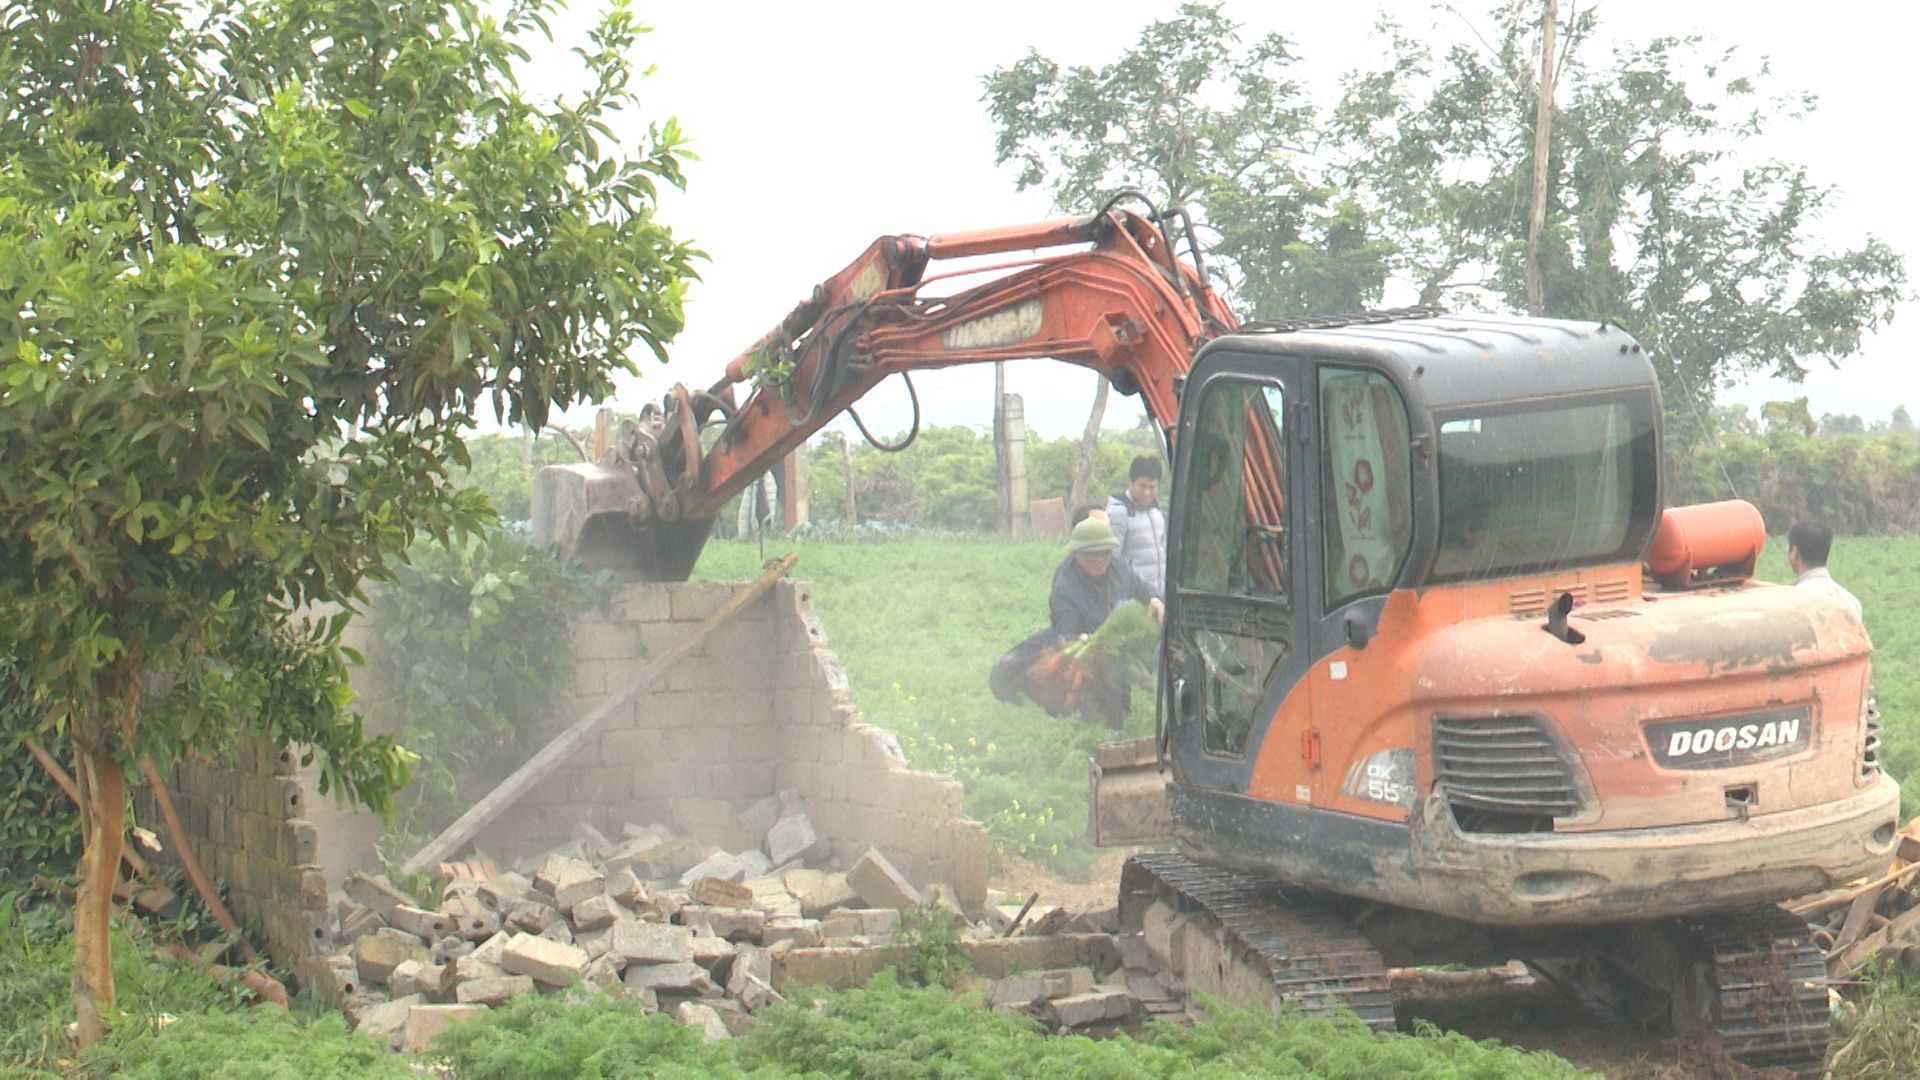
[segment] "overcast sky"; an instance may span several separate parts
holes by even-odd
[[[1011,170],[994,166],[994,129],[980,100],[982,76],[1018,60],[1030,47],[1063,64],[1104,65],[1133,43],[1146,23],[1173,15],[1173,1],[1110,0],[1097,4],[986,0],[950,5],[891,2],[645,4],[634,9],[655,30],[639,41],[639,62],[657,68],[640,86],[640,120],[676,116],[701,160],[688,164],[688,191],[665,198],[660,217],[711,256],[691,294],[687,329],[672,347],[669,366],[644,358],[645,377],[623,382],[614,406],[630,412],[678,382],[704,388],[724,365],[881,234],[935,234],[1052,217],[1045,195],[1015,192]],[[1756,152],[1810,165],[1815,181],[1839,187],[1838,198],[1817,228],[1837,248],[1876,234],[1904,253],[1920,281],[1920,218],[1911,210],[1917,185],[1909,169],[1915,8],[1905,3],[1835,0],[1816,6],[1722,0],[1587,0],[1608,34],[1635,41],[1660,34],[1697,32],[1773,63],[1773,91],[1811,90],[1821,101],[1810,120],[1781,124]],[[1410,28],[1455,40],[1469,36],[1467,20],[1419,0],[1317,5],[1227,1],[1226,12],[1254,34],[1278,29],[1295,44],[1301,81],[1330,96],[1341,72],[1373,63],[1379,52],[1368,31],[1382,9]],[[1910,360],[1920,348],[1920,304],[1912,303],[1840,371],[1817,371],[1800,387],[1772,383],[1734,388],[1725,399],[1750,403],[1807,394],[1815,416],[1831,411],[1884,420],[1898,403],[1920,411],[1920,378]],[[1009,366],[1009,388],[1024,395],[1031,429],[1047,437],[1078,433],[1093,395],[1092,374],[1065,365],[1036,361]],[[992,369],[986,365],[916,377],[930,423],[986,424],[991,416]],[[899,431],[911,415],[896,379],[872,393],[862,410],[875,432]],[[1140,412],[1133,399],[1115,399],[1107,425],[1132,426]],[[592,0],[576,0],[576,9],[555,25],[562,38],[585,22]],[[567,78],[567,62],[546,58],[535,71],[554,85]],[[1491,36],[1481,4],[1455,5]],[[1388,305],[1411,300],[1390,290]]]

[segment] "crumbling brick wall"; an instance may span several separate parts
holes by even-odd
[[[865,723],[813,610],[811,584],[784,580],[648,691],[618,710],[574,756],[477,836],[474,846],[502,860],[513,860],[564,842],[579,821],[613,833],[626,823],[672,822],[715,845],[751,846],[759,840],[734,826],[737,813],[767,795],[798,794],[817,831],[847,864],[875,846],[917,885],[943,884],[971,911],[983,904],[988,877],[985,826],[963,818],[961,786],[949,777],[909,770],[891,733]],[[176,769],[172,783],[197,851],[210,872],[226,880],[235,914],[260,928],[276,955],[293,967],[333,943],[314,926],[325,922],[328,896],[351,870],[377,871],[378,817],[318,794],[315,770],[298,771],[292,755],[253,746],[230,766],[190,760]],[[556,734],[625,686],[648,662],[713,613],[742,586],[731,583],[629,585],[573,625],[576,665],[573,685],[556,696],[549,734]],[[382,688],[363,670],[354,674],[357,704],[370,732],[393,731]],[[349,634],[362,653],[377,647],[361,620]]]
[[[734,812],[764,797],[790,792],[803,798],[814,826],[848,864],[869,846],[877,847],[917,884],[945,883],[964,906],[985,901],[988,846],[983,825],[963,819],[961,786],[951,778],[909,770],[891,733],[864,723],[813,610],[811,584],[786,581],[668,674],[662,683],[605,721],[596,738],[478,837],[478,847],[512,856],[537,851],[565,840],[575,822],[584,820],[611,834],[626,822],[674,821],[721,846],[758,843],[732,830]],[[731,582],[630,586],[575,627],[576,671],[571,705],[555,712],[554,732],[603,702],[735,593]]]
[[[257,934],[256,942],[293,972],[297,986],[327,984],[323,954],[335,947],[327,880],[319,864],[319,828],[306,815],[312,793],[300,776],[295,753],[256,739],[244,738],[231,762],[188,758],[177,763],[168,786],[185,831],[205,872],[224,885],[226,903],[234,915]],[[161,826],[162,817],[151,791],[143,786],[135,792],[135,819],[163,836],[163,849],[154,859],[163,862],[178,862]]]

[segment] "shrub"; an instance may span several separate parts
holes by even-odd
[[[601,592],[598,579],[577,567],[561,565],[508,529],[450,548],[428,543],[412,550],[409,563],[373,593],[377,647],[368,659],[369,668],[388,692],[402,727],[401,743],[420,758],[411,783],[395,801],[403,834],[428,833],[446,825],[478,793],[499,780],[539,744],[555,687],[567,687],[573,670],[569,621]]]
[[[34,873],[63,878],[71,872],[80,851],[79,817],[75,807],[24,745],[35,726],[28,715],[29,697],[12,654],[0,651],[0,791],[6,794],[0,801],[0,890],[24,885]]]

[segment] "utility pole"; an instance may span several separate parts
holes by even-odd
[[[994,369],[993,437],[996,467],[996,494],[997,498],[996,531],[1003,536],[1012,534],[1013,510],[1011,499],[1011,477],[1005,390],[1004,361],[995,361]]]
[[[1540,260],[1541,237],[1544,230],[1555,76],[1553,65],[1556,46],[1557,0],[1544,0],[1541,45],[1541,64],[1537,90],[1532,186],[1526,250],[1525,284],[1528,312],[1535,317],[1544,314],[1544,289]]]
[[[849,529],[858,524],[856,504],[856,489],[857,475],[855,471],[848,437],[845,432],[838,432],[842,460],[844,483],[844,499],[843,522]]]

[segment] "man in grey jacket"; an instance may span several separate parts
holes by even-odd
[[[1150,587],[1155,597],[1164,597],[1166,572],[1166,520],[1157,503],[1157,495],[1163,467],[1157,456],[1143,455],[1134,458],[1130,466],[1128,488],[1109,497],[1107,514],[1114,533],[1121,543],[1115,557]]]

